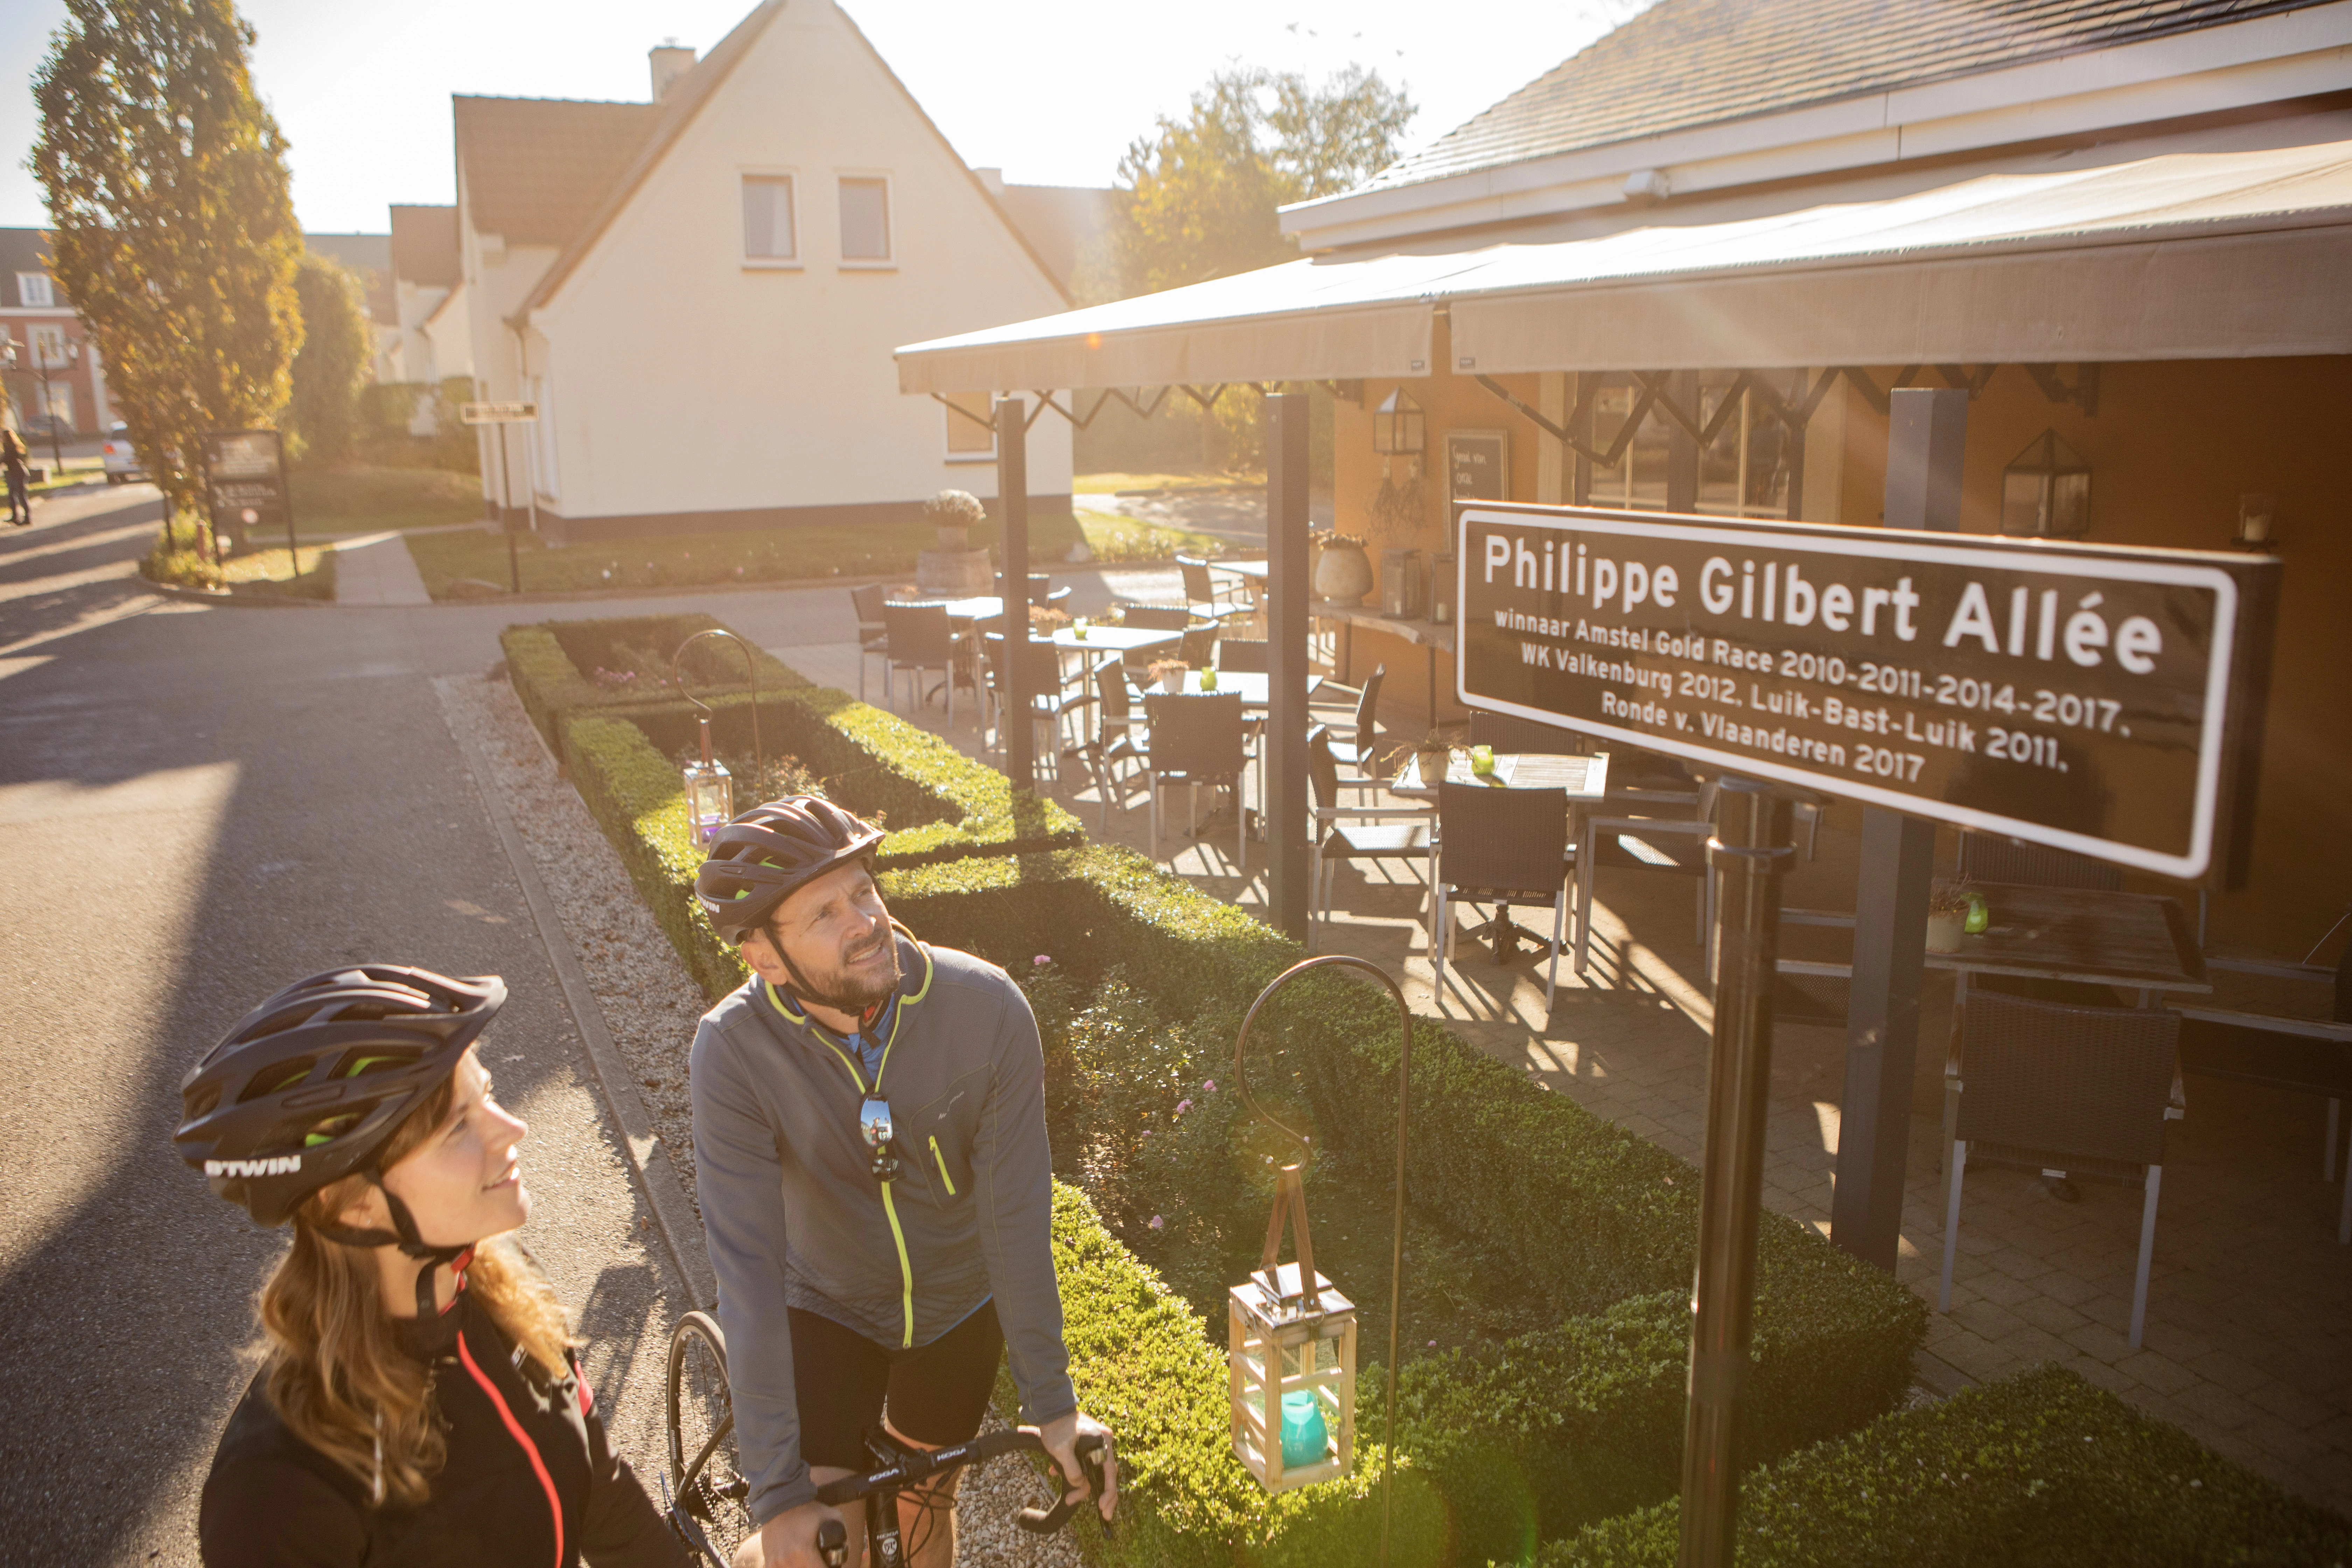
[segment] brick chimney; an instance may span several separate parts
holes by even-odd
[[[696,62],[696,50],[680,46],[671,39],[649,50],[652,98],[656,103],[666,100],[676,82],[691,69]]]

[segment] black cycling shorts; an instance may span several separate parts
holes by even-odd
[[[875,1464],[864,1441],[866,1431],[880,1425],[887,1406],[890,1427],[916,1443],[934,1447],[961,1442],[976,1435],[994,1388],[1004,1342],[992,1299],[936,1341],[912,1349],[887,1348],[821,1315],[795,1308],[788,1309],[803,1458],[807,1464],[864,1473]]]

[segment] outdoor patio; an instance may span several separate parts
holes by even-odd
[[[2352,1249],[2335,1242],[2340,1185],[2321,1176],[2327,1118],[2323,1101],[2236,1083],[2188,1079],[2186,1120],[2171,1126],[2143,1349],[2126,1344],[2140,1199],[2137,1190],[2084,1182],[2072,1204],[2024,1172],[1969,1172],[1951,1313],[1932,1317],[1916,1375],[1937,1394],[2054,1361],[2317,1503],[2352,1510]],[[1580,981],[1563,954],[1553,1016],[1544,1020],[1546,910],[1520,910],[1517,955],[1502,968],[1476,935],[1487,910],[1465,911],[1443,998],[1433,995],[1422,871],[1392,863],[1341,866],[1320,951],[1354,952],[1390,970],[1417,1013],[1446,1018],[1457,1034],[1610,1120],[1690,1161],[1699,1157],[1712,1013],[1690,878],[1603,868],[1597,883],[1591,971]],[[1843,982],[1783,979],[1776,1038],[1765,1201],[1825,1234],[1829,1228],[1844,1067]],[[1931,970],[1927,980],[1907,1158],[1899,1276],[1933,1308],[1943,1253],[1945,1184],[1938,1168],[1944,1060],[1951,1017],[1952,980]],[[1201,837],[1184,833],[1185,790],[1169,790],[1162,862],[1224,900],[1255,909],[1266,899],[1263,845],[1236,868],[1231,808],[1215,826],[1204,791]],[[1861,812],[1842,803],[1828,809],[1814,859],[1800,858],[1784,889],[1790,906],[1852,910]],[[1102,826],[1101,804],[1081,765],[1072,758],[1045,790],[1081,816],[1090,835],[1149,853],[1146,790],[1136,775]],[[858,647],[840,642],[775,650],[822,684],[856,690]],[[982,755],[975,706],[960,700],[952,730],[936,702],[900,715]],[[1175,601],[1174,574],[1116,573],[1110,588],[1128,600]],[[1839,958],[1843,932],[1788,930],[1784,953]],[[1418,734],[1414,714],[1390,711],[1384,739]],[[1946,832],[1938,859],[1948,867],[1954,845]],[[887,700],[874,669],[868,699]]]

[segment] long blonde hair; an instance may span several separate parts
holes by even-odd
[[[443,1430],[433,1407],[430,1372],[402,1347],[396,1321],[383,1307],[380,1270],[370,1250],[344,1246],[320,1234],[315,1226],[331,1223],[364,1192],[365,1178],[352,1175],[312,1194],[295,1214],[293,1246],[261,1294],[260,1315],[269,1351],[267,1395],[289,1431],[352,1474],[379,1503],[420,1504],[446,1457]],[[572,1343],[563,1308],[551,1286],[508,1237],[479,1243],[467,1272],[467,1294],[551,1378],[563,1376]],[[449,1114],[455,1085],[447,1083],[394,1131],[380,1161],[388,1169],[422,1143]]]

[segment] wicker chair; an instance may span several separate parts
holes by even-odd
[[[1442,1002],[1452,902],[1455,900],[1496,903],[1496,920],[1508,921],[1511,902],[1552,903],[1555,915],[1546,992],[1547,1028],[1554,998],[1567,910],[1568,803],[1565,789],[1502,789],[1482,784],[1439,784],[1437,868],[1433,882],[1435,907],[1432,948],[1434,995]]]
[[[862,702],[866,697],[866,663],[870,657],[883,659],[886,687],[889,679],[887,631],[884,612],[888,595],[887,585],[877,584],[850,590],[856,619],[859,646],[858,697]]]
[[[1652,816],[1589,816],[1583,818],[1576,865],[1578,910],[1573,970],[1581,978],[1588,968],[1596,873],[1602,867],[1686,876],[1696,879],[1696,942],[1706,949],[1712,912],[1713,881],[1707,868],[1706,845],[1713,834],[1711,784],[1692,792],[1664,791],[1624,794],[1612,790],[1602,806],[1659,813]]]
[[[1367,679],[1355,699],[1351,735],[1347,741],[1333,739],[1332,751],[1344,773],[1352,781],[1382,780],[1387,774],[1378,771],[1378,702],[1386,670],[1382,663]]]
[[[1148,751],[1143,760],[1150,783],[1150,840],[1152,858],[1160,858],[1161,787],[1170,784],[1191,786],[1192,820],[1197,820],[1198,792],[1202,785],[1231,784],[1238,795],[1246,762],[1244,721],[1241,696],[1230,693],[1176,695],[1153,693],[1146,696],[1146,712],[1150,732]],[[1235,863],[1237,869],[1245,864],[1246,813],[1236,805]]]
[[[946,690],[947,723],[953,727],[955,689],[960,679],[969,681],[969,676],[959,668],[961,650],[945,605],[886,605],[885,611],[887,661],[891,681],[903,669],[914,677],[910,683],[919,707],[923,699],[920,676],[937,669],[942,676]]]
[[[1206,560],[1179,555],[1177,561],[1190,610],[1193,615],[1220,621],[1228,616],[1251,613],[1251,606],[1241,601],[1218,593]]]
[[[1115,790],[1124,809],[1123,789],[1119,776],[1121,763],[1132,768],[1149,766],[1149,737],[1141,717],[1133,712],[1130,689],[1118,655],[1110,655],[1095,661],[1088,677],[1094,690],[1097,724],[1094,735],[1082,742],[1078,751],[1097,788],[1101,828],[1106,834]]]
[[[1966,829],[1960,834],[1958,868],[1960,876],[1974,881],[2118,891],[2123,883],[2120,868],[2060,849],[2018,843]]]
[[[1584,754],[1586,739],[1577,731],[1531,720],[1480,710],[1471,710],[1468,742],[1473,746],[1486,745],[1501,753],[1572,755]]]
[[[1341,783],[1328,726],[1317,725],[1307,736],[1308,775],[1313,795],[1315,827],[1311,847],[1310,908],[1307,944],[1309,954],[1318,951],[1320,929],[1328,922],[1334,901],[1333,884],[1340,860],[1423,861],[1434,874],[1435,813],[1426,806],[1342,805],[1344,791],[1371,792],[1380,786],[1369,781]]]
[[[2165,1148],[2165,1123],[2182,1114],[2176,1095],[2179,1018],[2167,1010],[2074,1006],[1981,992],[1970,996],[1963,1019],[1958,1123],[1948,1158],[1948,1187],[1939,1311],[1949,1310],[1964,1177],[1970,1163],[2021,1168],[2062,1179],[2086,1179],[2141,1187],[2144,1202],[2128,1338],[2133,1349],[2141,1345]]]
[[[1031,639],[1024,644],[1033,732],[1043,743],[1034,753],[1045,761],[1050,776],[1058,784],[1063,721],[1097,700],[1082,685],[1075,693],[1063,690],[1060,658],[1053,643]],[[995,734],[989,750],[1003,751],[1007,683],[1007,641],[1000,633],[984,634],[987,671],[983,698],[992,716]]]
[[[1193,623],[1190,609],[1182,605],[1124,605],[1121,608],[1121,625],[1137,629],[1183,631]]]
[[[1216,664],[1220,671],[1245,673],[1268,673],[1270,669],[1268,644],[1265,641],[1225,637],[1221,637],[1216,645]]]

